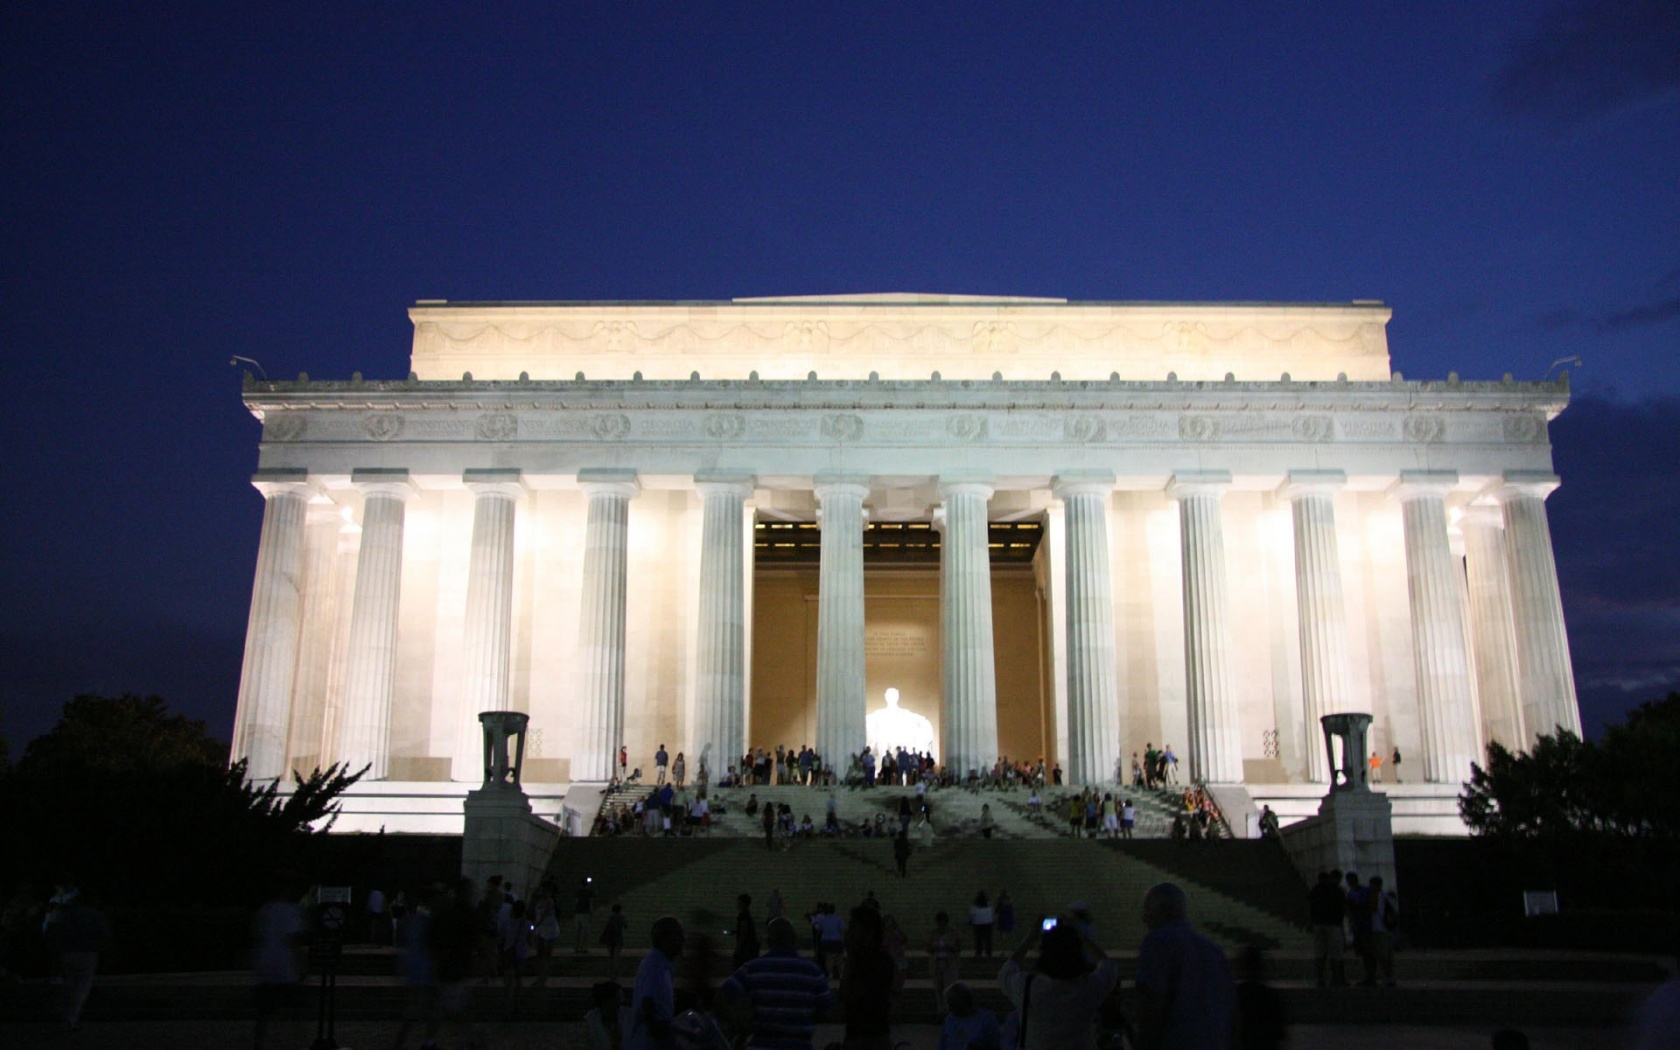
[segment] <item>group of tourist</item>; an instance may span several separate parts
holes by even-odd
[[[1308,891],[1307,904],[1312,930],[1315,977],[1319,987],[1344,986],[1349,983],[1344,953],[1350,948],[1363,965],[1363,986],[1394,986],[1394,936],[1399,924],[1398,896],[1376,875],[1362,885],[1357,872],[1321,871],[1314,886]]]
[[[1141,757],[1135,750],[1131,758],[1131,785],[1137,789],[1153,789],[1178,782],[1177,769],[1178,759],[1170,742],[1157,751],[1152,742],[1147,742]],[[1116,769],[1116,781],[1122,783],[1126,782],[1121,771]]]
[[[678,919],[666,915],[653,923],[648,951],[627,997],[615,981],[596,984],[586,1025],[593,1050],[652,1050],[659,1047],[811,1047],[817,1023],[833,1018],[842,1022],[847,1050],[891,1050],[893,1006],[906,990],[908,935],[871,894],[842,916],[832,903],[819,903],[807,916],[811,955],[801,954],[799,932],[775,895],[764,921],[762,946],[750,896],[740,895],[735,925],[736,943],[727,976],[715,982],[710,959],[696,960],[697,953],[717,954],[707,938],[690,935]],[[1096,939],[1090,912],[1082,905],[1029,925],[994,978],[1011,1008],[1003,1019],[979,1005],[973,988],[957,978],[961,946],[947,913],[939,912],[926,943],[936,1007],[942,1017],[939,1047],[948,1050],[1087,1050],[1125,1044],[1150,1050],[1175,1047],[1232,1045],[1240,1027],[1281,1026],[1275,997],[1240,993],[1222,949],[1189,926],[1184,892],[1165,882],[1147,891],[1142,914],[1149,931],[1141,945],[1132,1014],[1123,1006],[1117,968]],[[1013,929],[1013,912],[1005,893],[992,900],[982,891],[969,910],[976,957],[991,956],[990,933]]]

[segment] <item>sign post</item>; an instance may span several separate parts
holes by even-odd
[[[351,887],[322,887],[317,894],[317,902],[313,910],[312,935],[309,948],[309,962],[320,970],[321,980],[318,1001],[317,1036],[310,1050],[341,1050],[335,1036],[336,990],[336,972],[342,956],[345,935],[350,916]]]

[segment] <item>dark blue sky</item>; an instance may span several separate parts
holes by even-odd
[[[1680,685],[1680,3],[1314,4],[96,4],[11,2],[0,8],[0,464],[0,717],[16,748],[78,691],[157,692],[225,736],[231,721],[261,506],[250,486],[259,428],[241,406],[231,353],[257,358],[272,376],[403,376],[411,331],[403,310],[415,299],[653,299],[893,290],[1050,295],[1090,299],[1388,301],[1393,365],[1411,378],[1539,378],[1555,358],[1581,353],[1577,403],[1552,426],[1563,487],[1550,503],[1585,718],[1590,730]]]

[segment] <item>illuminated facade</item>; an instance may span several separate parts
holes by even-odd
[[[1321,793],[1328,769],[1316,718],[1347,709],[1374,715],[1373,747],[1404,754],[1396,820],[1441,818],[1487,739],[1514,744],[1579,721],[1544,502],[1554,485],[1546,424],[1567,404],[1567,383],[1405,381],[1390,370],[1384,305],[1125,304],[960,296],[878,295],[680,303],[416,304],[412,373],[401,381],[247,381],[243,397],[264,428],[256,484],[267,500],[234,740],[259,779],[336,760],[372,765],[371,780],[458,792],[481,779],[476,712],[510,707],[532,715],[526,782],[604,781],[621,742],[644,767],[660,743],[717,773],[746,747],[811,744],[830,757],[856,752],[887,687],[936,727],[942,760],[959,768],[1043,755],[1080,783],[1111,780],[1146,743],[1171,743],[1195,780],[1241,786],[1286,812]]]

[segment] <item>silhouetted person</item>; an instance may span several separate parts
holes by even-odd
[[[1277,1050],[1285,1045],[1287,1038],[1287,1018],[1282,995],[1278,990],[1264,983],[1263,977],[1264,963],[1262,950],[1250,945],[1242,954],[1242,981],[1237,984],[1237,1029],[1236,1050]]]
[[[1191,927],[1187,917],[1187,901],[1181,888],[1172,883],[1159,883],[1144,895],[1143,919],[1150,932],[1144,938],[1138,959],[1137,988],[1139,993],[1138,1044],[1141,1050],[1228,1047],[1235,1032],[1236,990],[1224,950]]]
[[[49,945],[58,952],[63,980],[62,1016],[67,1029],[75,1032],[81,1028],[81,1013],[92,987],[100,953],[109,946],[113,938],[111,927],[105,915],[93,906],[84,891],[62,906],[58,918],[47,930]]]

